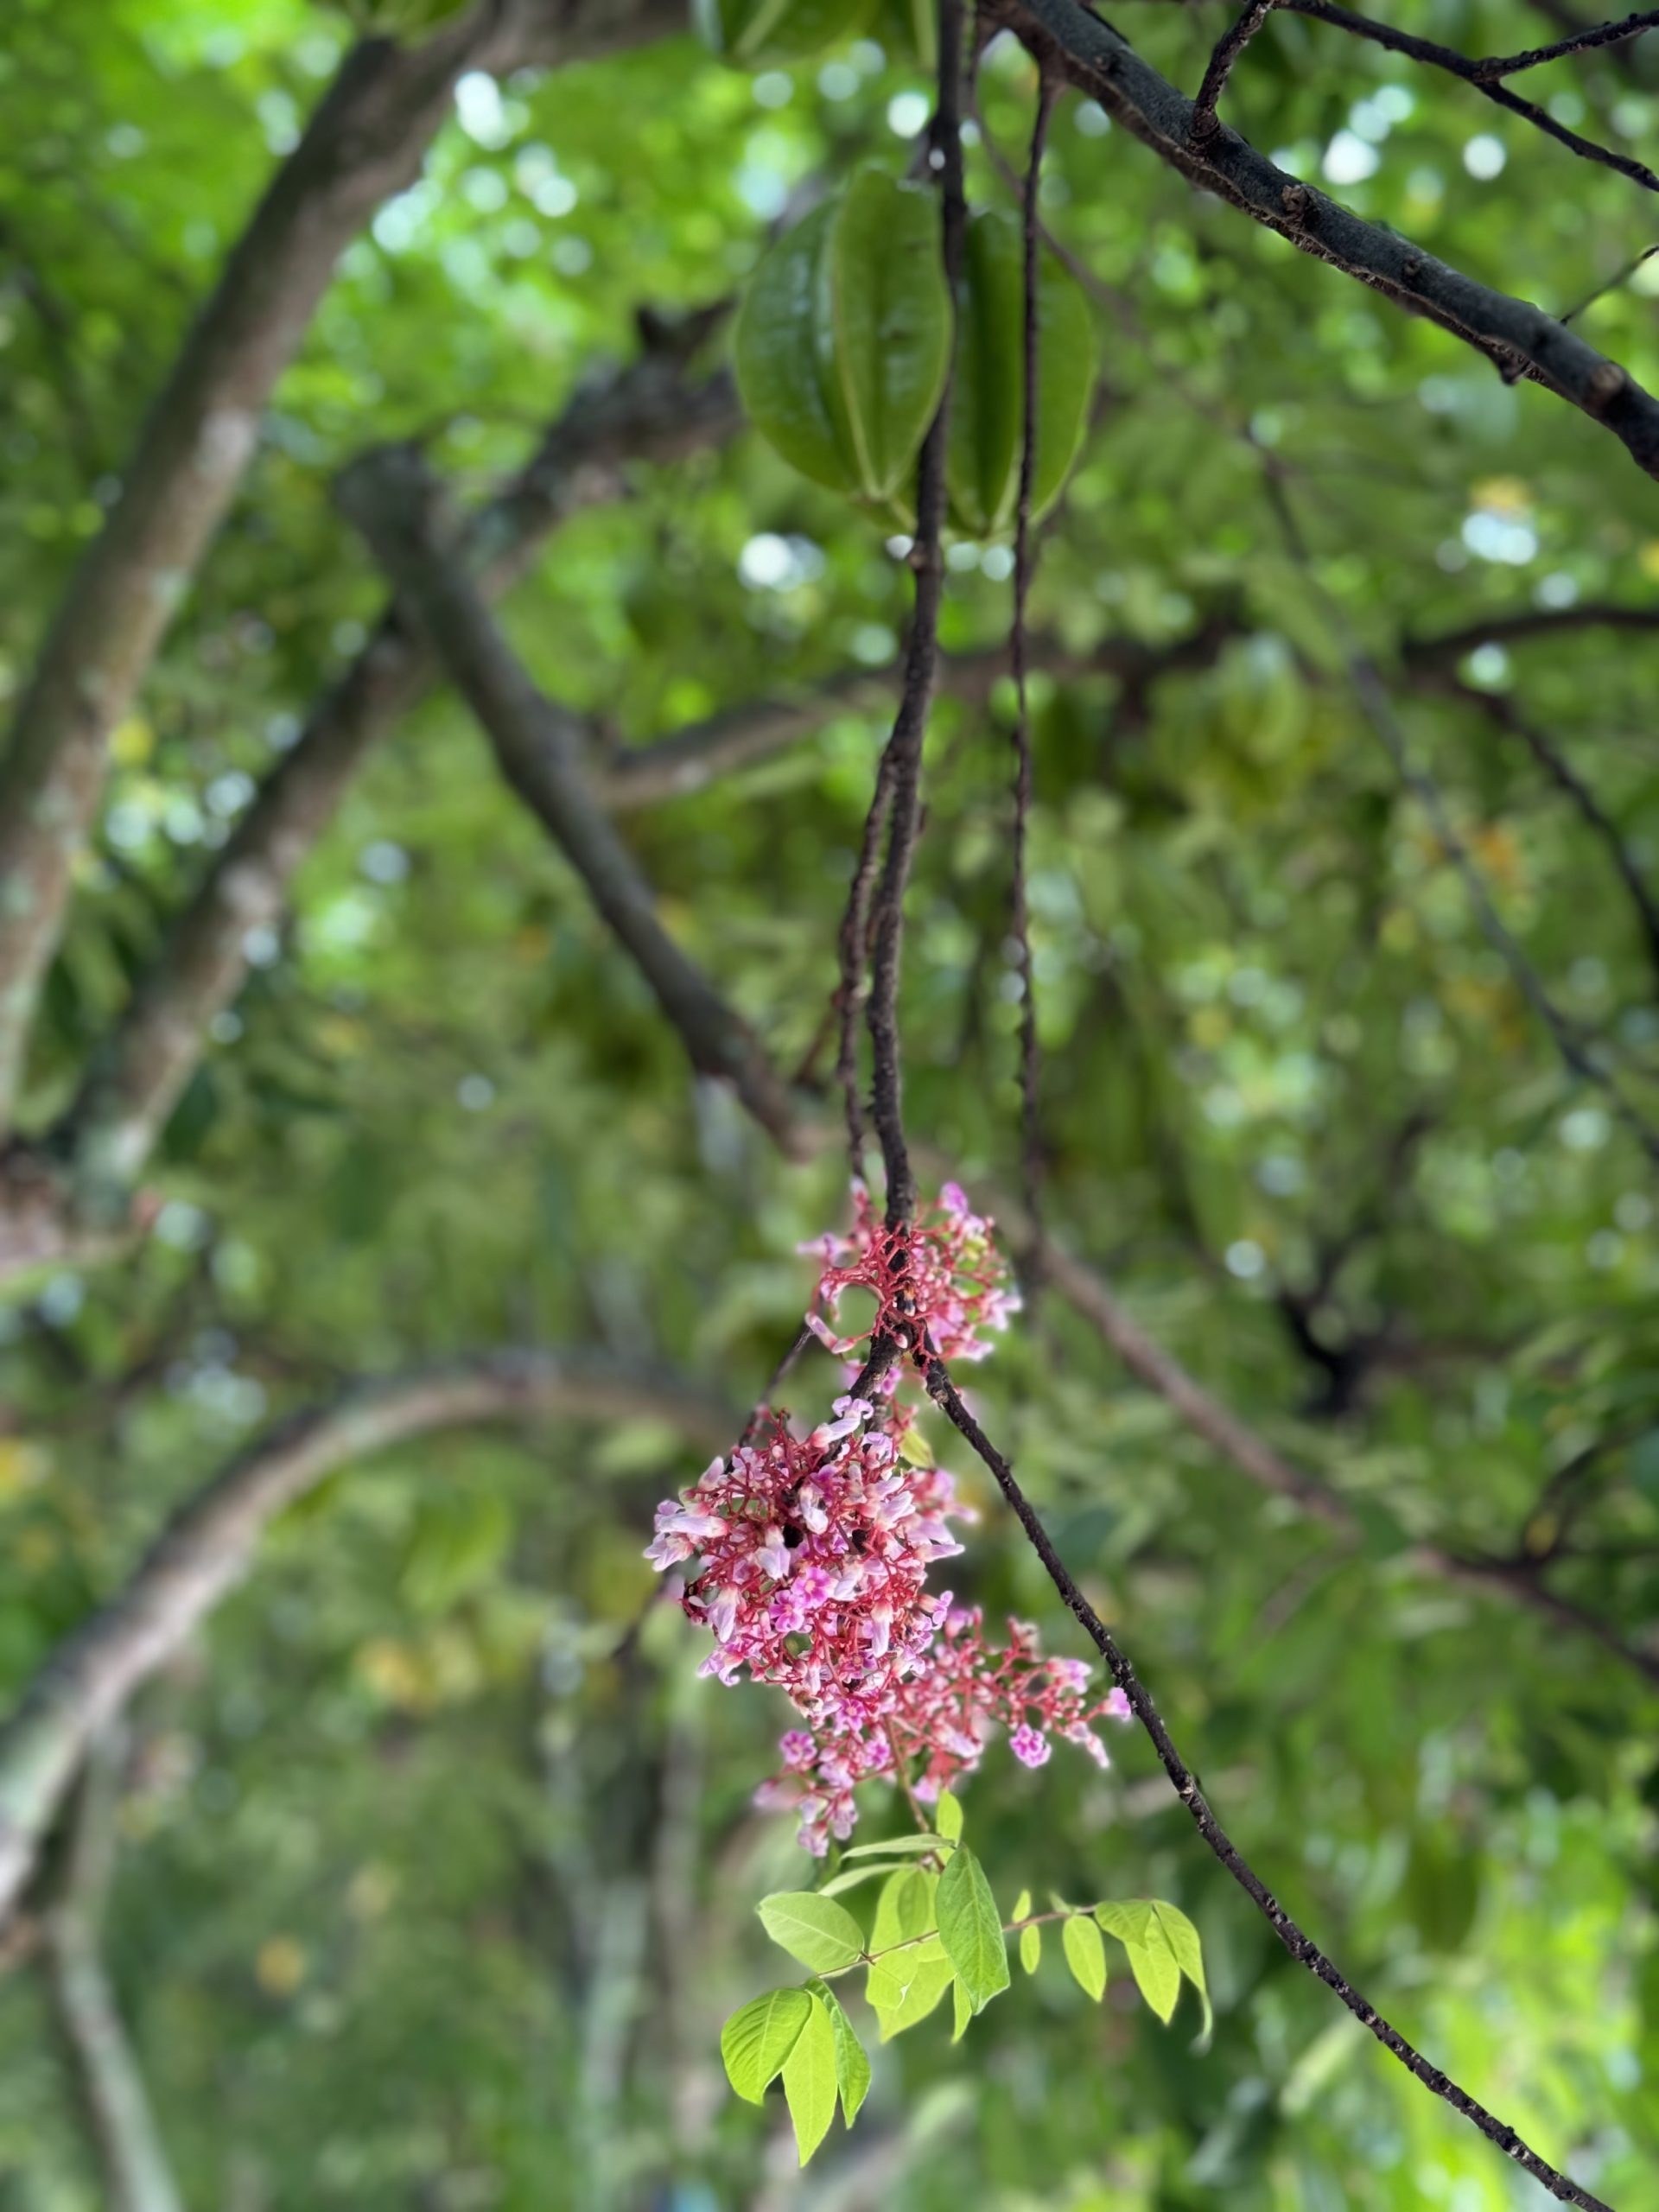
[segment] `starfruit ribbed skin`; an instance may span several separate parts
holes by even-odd
[[[738,321],[734,351],[740,391],[751,418],[783,456],[813,480],[880,506],[908,487],[920,444],[939,402],[949,360],[952,316],[940,262],[940,218],[934,194],[871,168],[859,172],[839,195],[816,210],[772,246],[756,270]]]
[[[874,12],[878,0],[693,0],[694,23],[700,35],[715,52],[738,66],[756,69],[783,66],[808,59],[864,31]]]
[[[1011,529],[1015,518],[1024,417],[1023,240],[1020,224],[1014,216],[996,209],[976,214],[968,226],[959,308],[957,355],[953,384],[947,469],[950,524],[967,536],[987,538]],[[1093,315],[1082,289],[1051,251],[1039,255],[1038,292],[1038,416],[1032,514],[1038,520],[1058,498],[1085,431],[1097,370],[1097,344]]]

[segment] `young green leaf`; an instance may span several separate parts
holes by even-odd
[[[1172,2017],[1179,1990],[1181,1972],[1171,1948],[1162,1923],[1150,1901],[1135,1899],[1096,1904],[1094,1916],[1099,1925],[1124,1943],[1131,1970],[1144,1999],[1166,2024]]]
[[[783,2068],[783,2087],[795,2130],[800,2166],[804,2166],[820,2144],[833,2119],[839,2088],[835,2032],[829,2010],[815,1997],[808,1996],[809,2014]]]
[[[938,1849],[941,1840],[936,1834],[902,1834],[898,1836],[849,1848],[842,1854],[844,1859],[850,1859],[882,1853],[898,1855],[919,1854]]]
[[[820,1896],[833,1897],[868,1882],[882,1878],[903,1869],[897,1868],[891,1864],[877,1862],[845,1869],[821,1885],[816,1893]]]
[[[935,1808],[936,1827],[940,1837],[953,1842],[958,1840],[963,1833],[963,1817],[959,1801],[948,1790],[940,1795]]]
[[[888,1972],[873,1967],[867,1981],[867,1997],[878,2018],[880,2041],[884,2044],[931,2015],[955,1979],[955,1969],[939,1950],[918,1951],[897,1954]],[[900,1961],[905,1961],[901,1976],[898,1971]]]
[[[811,1985],[812,1993],[828,2012],[835,2039],[836,2078],[845,2126],[851,2126],[870,2085],[872,2075],[868,2059],[845,2011],[833,1990],[819,1980]]]
[[[1107,1982],[1107,1969],[1103,1938],[1093,1920],[1081,1914],[1067,1918],[1062,1924],[1063,1949],[1073,1977],[1088,1997],[1097,2002],[1103,1998]]]
[[[1026,1927],[1020,1933],[1020,1958],[1022,1967],[1028,1975],[1034,1974],[1039,1966],[1042,1951],[1042,1929],[1034,1923]]]
[[[1010,1978],[1001,1920],[990,1887],[976,1857],[964,1844],[957,1847],[939,1879],[937,1900],[940,1938],[976,2012],[1008,1984]]]
[[[1153,1905],[1169,1948],[1180,1970],[1198,1993],[1203,2009],[1203,2034],[1206,2038],[1212,2030],[1213,2012],[1208,1995],[1199,1936],[1195,1926],[1183,1911],[1166,1901],[1155,1900]]]
[[[721,2031],[721,2050],[728,2079],[737,2095],[759,2105],[768,2085],[784,2065],[806,2024],[812,2002],[802,1988],[777,1989],[752,1999],[728,2018]]]
[[[844,1908],[820,1894],[808,1891],[776,1892],[762,1899],[756,1910],[771,1939],[815,1972],[830,1972],[852,1964],[863,1951],[862,1930]]]
[[[974,2013],[974,2009],[959,1977],[955,1977],[952,1983],[954,2007],[953,2044],[959,2041]]]

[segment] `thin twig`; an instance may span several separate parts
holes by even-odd
[[[938,412],[923,442],[918,463],[916,535],[910,556],[917,578],[901,696],[882,772],[889,817],[886,858],[874,904],[875,935],[868,1021],[873,1050],[873,1114],[886,1168],[887,1226],[904,1224],[914,1211],[915,1189],[903,1126],[897,1008],[906,892],[920,826],[920,760],[938,662],[938,628],[944,574],[941,549],[953,354]],[[942,195],[942,252],[948,291],[954,300],[962,262],[966,217],[960,137],[963,23],[962,0],[940,0],[938,107],[930,137],[930,162],[938,174]]]
[[[1249,41],[1263,26],[1276,0],[1247,0],[1246,5],[1228,31],[1215,43],[1194,104],[1191,124],[1192,135],[1198,139],[1208,138],[1220,128],[1217,108],[1232,69]]]
[[[1503,961],[1516,985],[1554,1041],[1558,1054],[1570,1072],[1602,1092],[1617,1116],[1654,1163],[1659,1166],[1659,1129],[1654,1128],[1627,1097],[1614,1077],[1592,1054],[1576,1027],[1561,1010],[1500,915],[1433,779],[1414,764],[1389,690],[1378,670],[1352,635],[1341,609],[1319,586],[1285,486],[1271,467],[1264,472],[1265,488],[1291,556],[1319,596],[1346,662],[1349,678],[1363,715],[1393,763],[1402,783],[1423,808],[1436,838],[1463,884],[1484,935]]]
[[[1507,72],[1505,62],[1473,60],[1444,46],[1358,14],[1327,0],[1279,0],[1286,10],[1342,29],[1391,51],[1454,75],[1507,111],[1515,113],[1581,157],[1612,169],[1649,190],[1659,192],[1659,176],[1645,163],[1618,153],[1569,129],[1543,107],[1509,90],[1499,79]]]
[[[1035,978],[1030,938],[1027,876],[1027,832],[1034,785],[1027,680],[1027,608],[1033,574],[1032,518],[1040,405],[1040,223],[1039,197],[1042,162],[1057,85],[1046,71],[1040,73],[1023,196],[1023,319],[1024,405],[1015,521],[1011,658],[1016,700],[1014,740],[1015,753],[1010,926],[1021,992],[1020,1023],[1023,1197],[1036,1235],[1033,1252],[1040,1253],[1041,1192],[1044,1164],[1039,1104],[1040,1062],[1035,1007]]]
[[[1516,2133],[1424,2057],[1355,1987],[1285,1910],[1223,1829],[1127,1656],[1084,1594],[1058,1555],[1008,1463],[992,1444],[963,1402],[944,1363],[936,1354],[923,1353],[924,1377],[929,1395],[995,1478],[1061,1599],[1089,1636],[1150,1740],[1172,1786],[1212,1853],[1262,1913],[1292,1957],[1329,1986],[1376,2039],[1432,2093],[1452,2107],[1560,2201],[1582,2208],[1580,2212],[1612,2212],[1611,2208],[1541,2157]]]
[[[1498,77],[1512,75],[1567,56],[1630,39],[1659,24],[1659,10],[1638,12],[1618,22],[1610,22],[1580,31],[1551,45],[1527,50],[1510,56],[1490,58],[1475,65],[1485,74]]]

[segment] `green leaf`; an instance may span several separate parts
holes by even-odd
[[[845,2011],[833,1990],[821,1981],[811,1984],[812,1993],[829,2013],[835,2038],[836,2077],[844,2123],[850,2128],[870,2086],[872,2075],[868,2059]]]
[[[736,2094],[757,2105],[791,2052],[808,2019],[812,2001],[803,1989],[792,1987],[773,1990],[751,2000],[729,2017],[721,2031],[721,2050],[728,2079]]]
[[[1190,1918],[1181,1910],[1165,1901],[1155,1900],[1154,1910],[1171,1952],[1179,1969],[1198,1992],[1203,2008],[1203,2036],[1208,2038],[1213,2024],[1213,2013],[1207,1991],[1199,1936]]]
[[[817,1892],[798,1891],[774,1893],[762,1899],[756,1910],[772,1941],[817,1973],[830,1972],[849,1965],[861,1956],[864,1948],[862,1930],[844,1908]]]
[[[953,2044],[959,2041],[969,2022],[974,2016],[974,2009],[959,1977],[954,1977],[952,1984],[954,2007]]]
[[[1020,1939],[1020,1959],[1022,1967],[1028,1975],[1034,1974],[1040,1962],[1042,1949],[1042,1931],[1040,1927],[1033,1923],[1021,1929]]]
[[[869,1941],[871,1953],[878,1953],[928,1933],[937,1927],[935,1903],[938,1878],[926,1868],[911,1867],[899,1870],[892,1875],[879,1897]]]
[[[874,1863],[844,1870],[820,1885],[816,1894],[825,1897],[835,1897],[869,1881],[879,1879],[898,1871],[904,1871],[889,1864]]]
[[[1099,1925],[1124,1943],[1132,1973],[1144,1999],[1164,2023],[1171,2018],[1179,1994],[1181,1974],[1159,1916],[1150,1901],[1136,1900],[1107,1902],[1095,1906],[1094,1916]]]
[[[1093,1920],[1081,1914],[1068,1918],[1062,1924],[1063,1950],[1074,1979],[1089,1997],[1097,2002],[1103,1998],[1108,1980],[1104,1945],[1101,1931]]]
[[[959,1975],[976,2012],[1008,1984],[1010,1978],[1001,1920],[989,1885],[977,1859],[968,1847],[957,1847],[939,1879],[937,1900],[939,1932],[946,1954]]]
[[[842,452],[864,499],[885,501],[907,484],[924,435],[939,402],[950,359],[952,308],[942,270],[938,201],[931,190],[898,182],[880,168],[858,171],[841,196],[823,256],[816,328],[824,397]]]
[[[828,2009],[815,1997],[808,1996],[809,2015],[783,2068],[784,2089],[795,2131],[800,2165],[804,2166],[819,2145],[834,2117],[838,2091],[837,2056],[835,2031]]]
[[[919,1946],[915,1951],[894,1955],[893,1973],[880,1980],[873,1967],[867,1984],[867,1996],[878,2017],[880,2041],[884,2043],[931,2015],[955,1979],[955,1969],[939,1949]],[[901,1977],[897,1970],[899,1961],[907,1961]],[[894,1990],[901,1991],[894,2003],[887,2000]]]
[[[936,1826],[938,1835],[947,1840],[954,1842],[959,1839],[963,1832],[963,1818],[960,1802],[950,1791],[942,1793],[935,1808]]]
[[[1022,225],[1004,210],[988,210],[973,217],[966,240],[947,467],[952,523],[969,535],[983,537],[1008,529],[1014,520],[1023,433],[1025,372]],[[1039,257],[1038,289],[1039,362],[1037,426],[1032,508],[1034,521],[1053,504],[1065,483],[1087,425],[1098,365],[1094,316],[1078,283],[1050,251]]]
[[[874,1842],[848,1848],[842,1856],[849,1859],[883,1853],[898,1854],[921,1853],[938,1849],[941,1838],[934,1834],[906,1834],[877,1842]]]

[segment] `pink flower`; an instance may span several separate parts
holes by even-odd
[[[898,1230],[889,1230],[876,1214],[866,1186],[854,1183],[854,1226],[847,1236],[829,1235],[801,1249],[823,1262],[818,1288],[818,1304],[835,1314],[845,1291],[855,1287],[872,1292],[877,1306],[869,1327],[850,1337],[837,1336],[817,1309],[808,1314],[806,1325],[837,1356],[855,1351],[875,1332],[888,1336],[907,1351],[928,1340],[946,1361],[982,1359],[991,1348],[983,1331],[1001,1331],[1020,1301],[1007,1281],[1006,1266],[989,1242],[990,1222],[972,1213],[959,1186],[947,1184],[938,1203]]]
[[[1046,1737],[1023,1722],[1013,1732],[1010,1738],[1010,1746],[1015,1756],[1027,1767],[1034,1769],[1045,1764],[1052,1755],[1052,1746]]]

